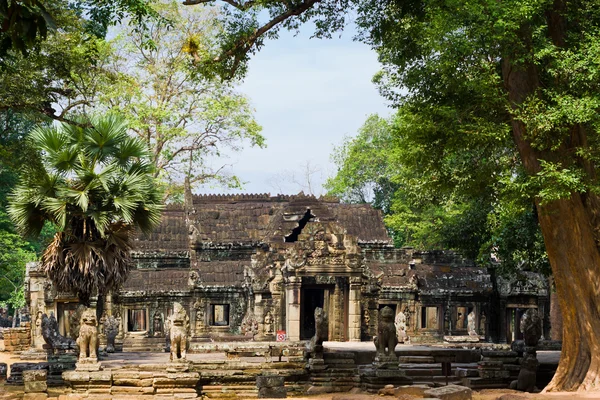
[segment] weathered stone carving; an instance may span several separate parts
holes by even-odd
[[[188,343],[189,323],[189,318],[185,310],[181,304],[176,302],[174,305],[173,313],[169,319],[170,343],[170,361],[182,361],[186,359],[186,355]]]
[[[96,311],[87,307],[82,313],[80,321],[79,334],[77,339],[77,343],[79,346],[79,362],[93,363],[97,362],[98,331],[97,326]]]
[[[472,310],[468,315],[467,318],[467,322],[468,332],[469,336],[478,336],[478,334],[476,330],[475,318],[475,314]]]
[[[42,332],[42,325],[43,313],[42,311],[38,311],[35,320],[35,326],[33,340],[33,347],[41,349],[43,345],[44,341],[43,335]]]
[[[327,314],[321,307],[317,307],[314,312],[315,322],[315,335],[311,339],[308,345],[308,350],[314,358],[323,358],[323,342],[328,339],[328,333],[329,323]]]
[[[537,376],[537,370],[539,363],[535,356],[535,355],[527,353],[521,363],[521,368],[517,380],[512,381],[510,385],[511,389],[523,391],[528,392],[532,392],[536,391],[535,385]]]
[[[161,315],[160,311],[156,311],[154,314],[153,321],[153,335],[156,337],[161,337],[164,335],[163,328],[162,313]]]
[[[271,312],[272,311],[267,311],[264,317],[263,324],[264,322],[264,334],[272,334],[273,332],[273,316]]]
[[[379,313],[379,319],[377,331],[377,335],[374,339],[376,350],[376,361],[393,361],[397,359],[395,352],[395,348],[398,343],[398,340],[396,334],[396,328],[394,324],[394,311],[389,306],[385,306]]]
[[[124,330],[121,313],[117,311],[116,318],[118,326],[118,337],[121,338],[124,336]]]
[[[482,312],[480,316],[479,327],[479,333],[480,335],[485,336],[486,334],[486,324],[487,320],[486,316],[484,312]]]
[[[71,338],[60,335],[58,327],[58,324],[53,312],[51,310],[49,318],[46,314],[42,314],[42,321],[41,326],[43,338],[49,348],[50,352],[53,353],[58,350],[62,351],[75,348],[75,341]]]
[[[85,305],[79,304],[74,312],[69,315],[69,331],[68,333],[71,338],[78,339],[81,320],[83,313],[86,309]]]
[[[537,309],[528,309],[522,316],[520,322],[520,329],[524,336],[525,352],[524,358],[521,362],[521,368],[517,380],[512,382],[510,386],[513,389],[529,392],[535,391],[535,386],[537,370],[539,363],[536,357],[536,347],[541,336],[542,332],[542,323]]]
[[[396,334],[399,342],[404,343],[404,341],[408,339],[408,336],[406,332],[406,317],[404,313],[400,312],[396,315],[395,322]]]
[[[119,332],[119,325],[118,321],[115,317],[111,315],[111,316],[107,317],[104,326],[104,332],[106,336],[107,340],[106,352],[111,353],[115,352],[115,340]]]
[[[526,346],[537,346],[539,340],[542,334],[542,326],[541,319],[537,310],[535,309],[528,309],[522,316],[520,322],[520,329],[524,336],[524,341]]]
[[[194,335],[198,335],[203,332],[206,326],[205,321],[205,305],[203,301],[197,300],[193,306],[195,310],[195,316]]]
[[[253,339],[258,333],[258,322],[252,312],[248,311],[242,321],[240,329],[242,334],[247,336],[251,336]]]

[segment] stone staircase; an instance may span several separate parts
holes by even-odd
[[[346,392],[360,385],[360,378],[358,374],[358,369],[355,363],[355,354],[352,352],[327,352],[323,354],[325,369],[321,370],[315,370],[310,372],[309,384],[312,386],[308,389],[308,394],[328,393],[337,392]]]
[[[138,335],[126,334],[123,340],[123,352],[165,352],[166,345],[166,341],[165,337],[145,337]]]

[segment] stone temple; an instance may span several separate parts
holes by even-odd
[[[165,343],[165,325],[175,302],[182,304],[190,317],[192,345],[208,341],[240,340],[251,337],[255,340],[307,340],[315,334],[314,309],[321,306],[329,316],[329,341],[367,341],[376,335],[378,311],[387,305],[394,311],[396,323],[411,342],[440,342],[446,337],[470,337],[476,340],[506,343],[520,338],[519,319],[527,309],[537,308],[543,318],[544,336],[549,337],[549,291],[545,278],[530,272],[523,272],[518,279],[507,280],[495,275],[494,269],[481,268],[451,252],[439,251],[426,252],[394,247],[384,225],[381,212],[368,205],[343,204],[334,198],[299,195],[292,196],[248,195],[194,195],[187,193],[184,205],[169,205],[163,214],[162,224],[151,236],[138,238],[133,256],[135,265],[124,287],[108,299],[104,307],[106,314],[115,316],[119,322],[119,335],[125,348],[162,349]],[[77,301],[70,293],[58,293],[34,266],[28,270],[28,298],[33,319],[41,311],[56,314],[61,333],[69,335],[69,316],[75,312]]]

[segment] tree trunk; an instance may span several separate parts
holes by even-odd
[[[537,204],[538,216],[556,286],[557,294],[563,316],[563,344],[560,362],[556,373],[552,381],[545,390],[550,391],[600,390],[600,253],[596,240],[595,229],[595,218],[598,212],[595,195],[572,193],[571,197],[544,204]],[[572,147],[584,142],[585,137],[575,138],[557,150],[540,151],[533,148],[526,138],[526,126],[521,122],[513,118],[512,124],[514,140],[518,148],[524,166],[529,175],[534,175],[540,171],[540,160],[569,160]],[[516,107],[529,96],[534,95],[539,86],[538,74],[533,64],[515,66],[510,58],[503,60],[502,71],[505,85],[510,102]],[[586,168],[588,175],[595,179],[590,170]],[[582,130],[574,127],[573,132]],[[574,136],[586,134],[580,132]]]

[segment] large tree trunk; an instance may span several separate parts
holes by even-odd
[[[537,204],[539,220],[554,278],[558,297],[563,317],[563,344],[560,362],[556,373],[552,381],[545,390],[550,391],[600,390],[600,252],[596,241],[598,208],[596,196],[574,193],[570,197],[545,204]],[[526,171],[532,176],[540,171],[540,159],[549,161],[568,160],[572,155],[573,146],[585,143],[585,133],[581,127],[574,127],[571,139],[557,150],[538,151],[531,146],[527,139],[525,125],[517,120],[512,120],[513,135]],[[533,64],[516,67],[509,57],[503,61],[502,72],[509,100],[515,107],[522,103],[527,96],[534,95],[539,86],[538,74]],[[572,162],[580,164],[592,179],[596,178],[593,166],[587,165],[579,160],[571,158]]]

